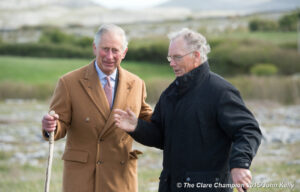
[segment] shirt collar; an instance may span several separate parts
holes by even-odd
[[[95,61],[95,65],[94,63],[95,67],[95,68],[99,77],[100,80],[105,78],[107,75],[103,72],[102,71],[99,67],[96,60]],[[112,74],[108,76],[113,80],[117,79],[116,78],[117,70],[117,67]]]

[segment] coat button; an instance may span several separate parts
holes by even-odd
[[[105,140],[102,138],[101,137],[99,141],[102,142]]]
[[[125,161],[120,161],[120,164],[123,165],[125,164]]]
[[[97,164],[102,164],[104,162],[102,161],[97,161]]]
[[[88,117],[86,117],[85,122],[89,122],[90,120],[90,118]]]
[[[215,178],[215,181],[218,182],[220,180],[217,176],[217,178]]]
[[[248,167],[249,167],[249,163],[245,163],[245,166]]]
[[[191,180],[190,177],[187,177],[186,180],[187,181],[189,182]]]

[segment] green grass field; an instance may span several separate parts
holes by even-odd
[[[0,100],[8,98],[39,99],[47,99],[51,97],[57,81],[60,76],[90,63],[92,60],[82,59],[69,59],[47,58],[16,57],[9,56],[0,56]],[[171,81],[175,77],[167,62],[164,64],[156,64],[144,62],[133,62],[125,61],[121,63],[122,67],[137,75],[147,83],[148,97],[148,101],[155,102],[159,96],[161,92]],[[150,88],[153,91],[149,91]]]
[[[5,82],[10,81],[15,82],[19,82],[27,84],[55,84],[59,77],[68,72],[74,70],[90,63],[92,60],[80,59],[67,59],[45,58],[16,57],[8,56],[0,56],[0,82]],[[122,62],[121,65],[124,68],[136,74],[140,77],[147,82],[157,78],[165,78],[169,79],[174,77],[173,73],[167,62],[165,64],[157,65],[151,63],[143,62]]]
[[[211,39],[218,38],[222,39],[226,38],[237,39],[241,39],[260,40],[266,41],[277,44],[286,43],[297,42],[297,33],[295,32],[240,32],[236,31],[238,32],[230,32],[219,34],[218,35],[214,34],[209,35],[210,40]]]
[[[10,56],[0,56],[0,100],[11,98],[36,99],[49,99],[53,92],[56,83],[59,77],[68,72],[81,67],[91,62],[90,60],[82,59],[68,59],[46,58],[14,57]],[[234,84],[238,88],[245,99],[272,100],[282,103],[291,104],[300,102],[300,78],[280,76],[263,77],[249,76],[239,76],[235,77],[228,77],[227,80]],[[147,101],[152,104],[156,103],[161,93],[170,83],[175,77],[170,66],[169,66],[167,62],[164,64],[156,64],[144,62],[134,62],[124,61],[121,65],[126,69],[136,74],[145,81],[147,89]]]

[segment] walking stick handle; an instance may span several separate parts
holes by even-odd
[[[49,192],[50,181],[51,175],[52,162],[53,158],[54,140],[54,131],[53,131],[49,133],[49,153],[47,166],[46,175],[45,187],[44,191],[47,192]],[[55,115],[55,111],[51,110],[49,113],[49,115],[53,116]]]
[[[54,143],[54,131],[53,131],[49,133],[49,142],[50,144]],[[52,109],[49,113],[50,116],[54,116],[55,115],[55,111],[53,110]]]

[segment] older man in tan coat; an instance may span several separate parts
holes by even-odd
[[[129,108],[138,116],[143,119],[149,120],[152,113],[150,106],[145,103],[146,93],[145,85],[143,81],[135,75],[121,68],[120,63],[125,56],[127,51],[127,43],[125,32],[119,27],[115,25],[103,25],[96,34],[94,39],[93,48],[96,59],[88,65],[64,75],[60,78],[54,93],[50,106],[50,110],[54,110],[57,113],[53,116],[46,114],[43,118],[42,122],[43,134],[47,141],[48,132],[55,131],[55,141],[67,135],[65,150],[62,159],[64,160],[63,187],[63,192],[137,192],[137,156],[140,152],[136,150],[132,150],[132,138],[125,132],[115,127],[112,110],[114,108],[125,109]]]

